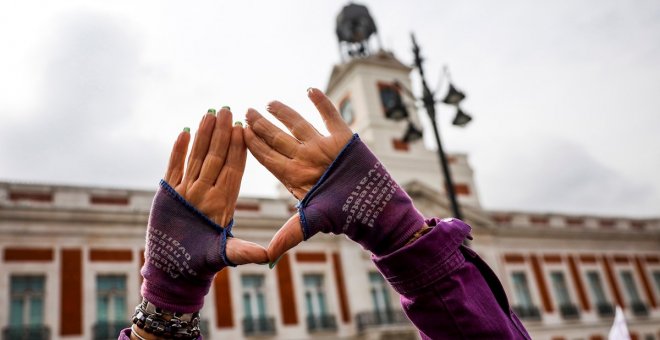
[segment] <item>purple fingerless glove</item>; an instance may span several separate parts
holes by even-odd
[[[414,206],[411,199],[395,181],[379,161],[357,135],[356,133],[317,182],[298,205],[304,238],[306,240],[319,232],[339,234],[345,234],[351,239],[378,256],[386,255],[402,247],[424,224],[424,217]]]
[[[184,313],[196,312],[202,308],[204,296],[208,293],[215,274],[228,265],[236,266],[226,258],[226,239],[231,236],[232,219],[227,227],[222,227],[214,222],[189,203],[162,179],[151,208],[146,237],[145,263],[140,272],[144,278],[141,289],[142,296],[155,305],[165,310]]]

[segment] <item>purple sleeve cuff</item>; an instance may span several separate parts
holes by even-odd
[[[118,340],[130,340],[131,330],[130,328],[126,328],[122,330],[119,335]]]
[[[414,242],[386,255],[378,257],[372,254],[372,259],[379,270],[385,278],[400,295],[414,295],[416,291],[423,291],[425,287],[429,286],[446,276],[456,269],[466,261],[459,249],[460,245],[469,235],[471,227],[460,220],[452,218],[442,219],[434,218],[426,221],[428,226],[433,227],[431,231]]]

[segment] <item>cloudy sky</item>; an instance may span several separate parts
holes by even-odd
[[[311,121],[320,122],[306,98],[305,89],[310,86],[325,88],[332,65],[340,61],[334,32],[336,15],[346,1],[88,1],[0,1],[0,122],[0,180],[152,188],[163,173],[172,140],[184,126],[195,126],[208,108],[230,105],[239,119],[248,107],[262,109],[270,99],[279,99],[307,114]],[[660,216],[660,2],[656,1],[591,1],[365,1],[376,21],[383,44],[407,64],[411,62],[409,32],[414,31],[426,57],[430,84],[435,86],[443,64],[449,65],[454,82],[469,95],[463,107],[476,118],[465,130],[450,127],[451,112],[441,108],[441,130],[447,150],[466,152],[475,171],[481,201],[486,208],[609,215]],[[241,194],[251,196],[275,195],[275,180],[250,157]]]

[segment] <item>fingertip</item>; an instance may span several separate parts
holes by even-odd
[[[226,255],[229,260],[238,265],[242,265],[251,263],[264,264],[269,262],[266,249],[260,245],[256,243],[234,238],[230,238],[227,240],[226,251]]]
[[[233,120],[233,114],[229,108],[229,107],[225,106],[223,107],[222,107],[217,116],[218,122],[222,124],[231,125],[231,124]]]
[[[243,142],[244,138],[244,129],[242,125],[240,122],[236,122],[239,124],[235,124],[232,128],[232,140],[238,142]]]
[[[326,97],[323,93],[323,92],[316,88],[312,87],[311,87],[307,89],[307,91],[308,97],[316,104],[322,100]]]
[[[180,133],[175,143],[179,148],[187,147],[188,144],[191,136],[190,129],[189,127],[185,127]]]
[[[296,246],[304,240],[299,214],[295,214],[281,227],[273,237],[267,249],[269,260],[273,263],[289,250]]]
[[[282,103],[276,100],[272,100],[274,101],[271,101],[266,105],[266,109],[269,113],[274,114],[278,113],[277,112],[283,105]]]
[[[197,133],[204,132],[211,132],[215,125],[217,117],[215,114],[206,113],[200,123],[199,129],[198,129]]]
[[[245,115],[245,119],[248,126],[249,125],[253,124],[256,119],[260,116],[259,112],[253,108],[248,108]]]

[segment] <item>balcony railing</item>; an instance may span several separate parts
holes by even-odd
[[[243,318],[243,331],[245,336],[266,335],[276,335],[275,322],[274,317],[259,317],[257,318]]]
[[[520,305],[518,306],[513,306],[512,308],[517,316],[522,320],[537,321],[541,321],[541,316],[539,308],[533,305],[525,306]]]
[[[337,329],[336,319],[334,315],[323,315],[319,316],[307,316],[307,327],[309,332],[330,331],[336,331]]]
[[[359,313],[356,317],[356,321],[358,332],[362,332],[368,328],[385,326],[386,325],[403,325],[410,324],[409,320],[406,316],[403,311],[397,310],[389,310],[385,311],[372,311]]]
[[[649,314],[647,305],[644,302],[638,301],[631,303],[631,308],[635,316],[648,316],[648,314]]]
[[[615,312],[615,310],[612,304],[607,302],[602,302],[597,304],[597,311],[599,316],[604,317],[609,317],[614,316]]]
[[[47,326],[41,325],[36,326],[12,326],[6,327],[3,331],[3,340],[46,340],[50,339],[50,330]],[[115,334],[115,339],[117,336]]]
[[[130,326],[130,323],[126,323],[128,322],[123,320],[121,321],[109,321],[97,322],[93,327],[93,339],[98,340],[116,340],[121,330]]]
[[[578,319],[580,315],[579,310],[577,306],[573,304],[563,304],[559,306],[559,310],[562,317],[562,318],[571,320],[576,319]]]

